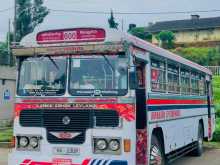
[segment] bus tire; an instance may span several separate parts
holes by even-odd
[[[198,139],[196,143],[197,147],[196,148],[192,153],[193,156],[199,156],[197,157],[202,156],[203,152],[203,147],[204,133],[203,127],[201,123],[200,122],[198,129]]]
[[[164,151],[162,147],[162,143],[161,145],[159,138],[157,136],[153,135],[152,136],[151,140],[150,155],[150,165],[166,165],[166,161]]]

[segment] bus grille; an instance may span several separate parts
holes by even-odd
[[[46,110],[41,110],[38,109],[34,110],[23,110],[20,115],[20,125],[24,127],[42,127],[46,128],[47,132],[47,138],[48,142],[57,144],[80,144],[84,143],[85,139],[85,134],[87,129],[98,127],[118,127],[119,125],[119,116],[117,111],[111,110],[52,110],[54,109]],[[53,135],[52,132],[78,132],[81,134],[72,139],[64,139],[60,138],[60,139]],[[64,124],[63,118],[67,117],[71,120],[68,124]]]

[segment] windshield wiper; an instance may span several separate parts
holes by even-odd
[[[106,56],[107,55],[102,55],[107,63],[111,68],[114,72],[115,70],[115,69],[112,65],[109,60]]]
[[[51,58],[51,56],[47,56],[49,59],[53,64],[56,68],[58,70],[60,70],[59,66],[58,66],[54,60],[54,59]]]

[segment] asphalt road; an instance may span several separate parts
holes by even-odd
[[[220,165],[220,149],[210,149],[206,148],[203,156],[201,157],[193,157],[187,156],[180,159],[172,163],[172,165]],[[0,165],[7,165],[7,155],[9,151],[8,149],[0,149]]]

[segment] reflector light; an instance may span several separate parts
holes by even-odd
[[[131,150],[131,140],[129,139],[124,139],[124,152],[130,152]]]
[[[73,28],[75,29],[70,29],[56,30],[46,31],[38,33],[36,39],[38,44],[47,44],[62,43],[71,42],[69,43],[78,42],[97,42],[104,41],[105,37],[105,31],[104,29],[96,28]]]

